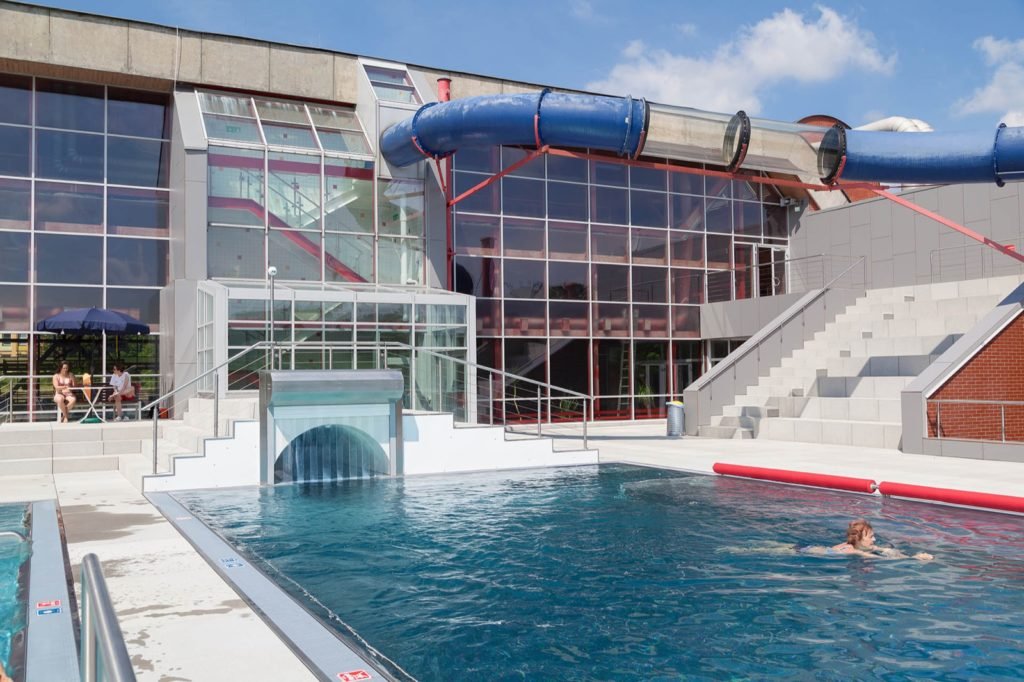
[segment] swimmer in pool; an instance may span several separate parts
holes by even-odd
[[[874,558],[895,559],[909,558],[906,554],[894,548],[883,548],[875,545],[875,535],[871,524],[863,519],[857,519],[848,524],[846,541],[831,547],[810,547],[800,550],[805,553],[827,555],[855,555]],[[910,557],[922,561],[927,561],[934,558],[930,553],[920,552]]]

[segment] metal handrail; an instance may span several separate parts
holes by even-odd
[[[94,553],[83,556],[81,568],[81,632],[80,669],[82,682],[100,682],[100,670],[104,681],[121,682],[135,682],[136,678],[120,627],[109,594],[98,558]]]
[[[816,302],[830,290],[834,284],[857,266],[865,261],[865,256],[860,258],[814,293],[814,295],[784,320],[779,321],[774,327],[761,329],[760,336],[754,343],[746,342],[717,364],[691,385],[699,390],[708,383],[711,379],[725,371],[731,366],[737,363],[763,344],[765,340],[771,336],[789,321],[801,314],[811,305]]]
[[[22,390],[30,391],[32,382],[39,381],[44,382],[50,379],[53,375],[49,374],[15,375],[0,375],[0,423],[3,423],[5,414],[8,422],[14,422],[14,416],[28,414],[30,422],[35,421],[33,417],[38,413],[49,413],[45,408],[36,409],[28,402],[29,408],[23,411],[15,411],[15,388],[23,381]],[[154,380],[159,382],[161,375],[153,373],[133,373],[131,376],[133,383],[143,383],[142,380]],[[87,404],[80,403],[70,412],[83,412],[89,409]],[[101,379],[112,376],[111,374],[92,374],[93,379]],[[95,389],[100,389],[109,384],[103,383],[94,383],[90,386]],[[44,390],[34,395],[37,400],[47,394]],[[79,390],[91,387],[79,383],[75,388]],[[4,381],[9,382],[4,390]],[[81,378],[81,373],[75,378]],[[141,408],[138,410],[141,416]]]
[[[1006,421],[1005,408],[1008,406],[1015,407],[1024,406],[1024,401],[996,400],[948,399],[932,399],[928,398],[925,403],[934,403],[936,406],[936,425],[935,430],[937,439],[943,439],[941,424],[941,410],[942,404],[965,404],[996,405],[1000,406],[1001,434],[1000,441],[1006,443]],[[965,438],[965,440],[985,440],[981,439]]]

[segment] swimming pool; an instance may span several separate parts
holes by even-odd
[[[15,676],[18,672],[20,661],[12,662],[12,651],[16,642],[21,638],[25,627],[26,603],[25,584],[21,577],[22,569],[30,555],[30,544],[8,535],[0,535],[0,660],[9,674]],[[6,504],[0,506],[0,531],[13,531],[24,537],[28,534],[26,504]]]
[[[1024,679],[1024,654],[1019,645],[1019,616],[1024,610],[1024,518],[733,479],[689,475],[647,468],[604,466],[176,493],[178,499],[306,606],[344,632],[343,621],[381,653],[417,679],[643,680],[812,677],[816,679]],[[813,557],[788,551],[780,543],[802,545],[840,542],[848,520],[862,516],[873,521],[880,543],[935,553],[935,562]]]

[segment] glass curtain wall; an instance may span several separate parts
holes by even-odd
[[[51,374],[62,356],[71,362],[74,373],[106,374],[115,356],[125,360],[134,375],[158,374],[159,292],[168,279],[169,198],[169,97],[165,94],[12,75],[0,75],[0,374]],[[153,336],[127,339],[108,338],[105,348],[100,337],[66,338],[34,333],[35,322],[67,308],[102,307],[122,311],[150,325]],[[23,403],[41,399],[25,395],[19,398]],[[142,387],[146,396],[155,385]]]
[[[452,213],[454,251],[453,280],[456,291],[476,296],[478,363],[595,396],[597,419],[664,417],[665,403],[700,375],[699,304],[759,295],[753,272],[758,246],[788,249],[787,216],[778,194],[750,183],[631,165],[616,159],[593,160],[548,155],[539,157],[460,202]],[[525,156],[523,149],[463,150],[454,157],[452,195],[456,196]]]
[[[267,266],[276,266],[279,281],[420,284],[424,279],[423,179],[377,180],[371,151],[354,110],[212,92],[197,93],[210,143],[208,154],[208,275],[213,278],[265,279]]]

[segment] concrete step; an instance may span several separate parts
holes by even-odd
[[[258,400],[250,398],[238,398],[232,397],[219,400],[218,411],[220,417],[232,417],[242,419],[254,419],[258,417]],[[210,398],[189,398],[186,413],[203,413],[213,415],[214,401]]]
[[[749,439],[753,438],[753,432],[749,429],[724,426],[711,426],[705,425],[700,427],[699,432],[699,436],[708,438],[731,439]]]
[[[830,398],[811,397],[799,398],[779,399],[775,416],[791,418],[825,419],[896,422],[900,419],[901,401],[896,398]]]
[[[895,355],[893,356],[856,357],[847,357],[829,358],[824,365],[829,376],[907,376],[916,377],[937,359],[939,355]]]
[[[851,339],[840,345],[839,356],[860,357],[903,355],[919,355],[923,354],[940,355],[958,340],[962,335],[961,333],[939,335],[902,337],[891,337],[860,339]]]
[[[885,448],[898,448],[902,429],[900,423],[872,421],[837,420],[802,418],[776,418],[762,420],[759,425],[758,437],[770,440],[778,440]]]
[[[763,405],[749,405],[735,404],[723,407],[723,417],[744,417],[759,418],[775,417],[779,416],[779,407]]]
[[[854,376],[825,376],[817,379],[808,397],[857,398],[881,398],[898,399],[901,392],[915,377],[904,376],[859,377]]]

